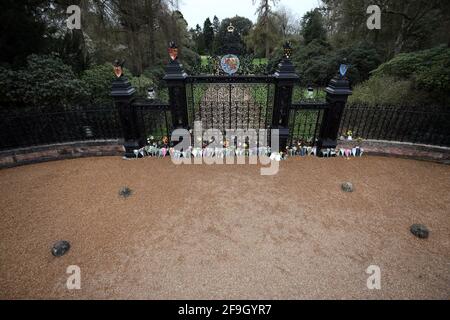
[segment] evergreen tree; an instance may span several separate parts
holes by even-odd
[[[2,0],[0,15],[1,24],[0,25],[0,63],[7,63],[23,65],[26,63],[26,57],[32,53],[38,53],[43,49],[45,44],[44,37],[46,30],[46,25],[39,15],[40,7],[44,5],[46,1],[39,0],[24,2],[26,1],[8,0]]]
[[[249,34],[254,24],[247,18],[236,16],[235,17],[222,20],[219,32],[217,36],[217,53],[221,55],[230,53],[237,54],[244,54],[248,51],[246,46],[244,40]],[[234,27],[234,32],[232,33],[228,32],[228,28],[231,23]]]
[[[270,24],[271,20],[272,10],[270,3],[276,5],[279,0],[261,0],[257,10],[258,17],[258,21],[256,27],[259,31],[258,32],[264,40],[265,48],[265,58],[269,58],[271,49],[271,37],[273,36],[273,32],[274,26]],[[253,0],[254,5],[257,0]]]
[[[220,29],[220,22],[219,18],[215,15],[213,19],[213,30],[215,35],[217,35]]]
[[[212,51],[213,54],[218,54],[218,52],[220,45],[219,37],[220,27],[220,21],[218,17],[216,16],[215,15],[213,21],[214,39]]]
[[[304,40],[304,44],[307,45],[314,40],[318,40],[323,41],[326,39],[326,30],[324,24],[323,16],[322,15],[321,10],[316,8],[316,9],[310,11],[305,14],[302,19],[301,24],[301,34]]]
[[[211,19],[207,18],[204,23],[203,32],[203,36],[205,45],[205,49],[206,53],[210,54],[214,53],[213,52],[214,32],[213,25],[210,20]]]
[[[196,26],[194,39],[195,45],[197,49],[198,54],[203,55],[205,54],[205,46],[204,35],[202,29],[198,23]]]

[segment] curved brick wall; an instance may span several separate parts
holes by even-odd
[[[78,142],[57,144],[32,147],[18,149],[5,151],[0,151],[0,169],[5,168],[29,164],[50,161],[76,158],[87,157],[112,156],[123,156],[124,152],[123,145],[117,140],[104,140],[102,141]]]
[[[119,140],[105,140],[103,141],[82,142],[66,143],[26,148],[4,151],[0,151],[0,169],[35,163],[85,157],[116,156],[124,156],[124,148]],[[351,148],[358,146],[364,148],[366,155],[375,155],[399,157],[439,162],[447,164],[450,164],[450,148],[394,142],[367,140],[359,144],[354,141],[338,141],[338,148]]]
[[[387,156],[407,158],[419,160],[433,161],[448,164],[450,164],[450,148],[426,145],[388,141],[366,140],[358,144],[356,141],[338,141],[338,148],[352,148],[356,146],[359,146],[364,149],[366,154],[371,155]]]

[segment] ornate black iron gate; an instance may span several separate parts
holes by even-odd
[[[332,80],[326,89],[326,101],[318,102],[302,102],[292,103],[295,92],[294,87],[300,82],[290,58],[292,51],[289,45],[285,45],[285,54],[278,67],[278,71],[268,76],[243,76],[239,75],[227,76],[188,76],[178,60],[176,46],[171,44],[171,61],[166,68],[165,80],[169,90],[169,104],[152,105],[148,102],[137,102],[133,96],[135,91],[127,79],[121,73],[113,84],[112,95],[118,108],[124,134],[126,156],[134,156],[133,151],[145,145],[146,141],[145,134],[147,130],[140,125],[144,110],[158,113],[161,121],[165,122],[164,129],[168,133],[177,128],[191,129],[196,121],[201,121],[204,130],[211,128],[223,130],[232,129],[279,129],[280,151],[295,141],[317,145],[318,149],[336,147],[340,124],[346,101],[351,92],[348,80],[343,76],[338,76]]]
[[[189,125],[191,128],[195,122],[200,121],[204,130],[214,128],[224,131],[228,129],[254,129],[256,130],[268,128],[272,125],[272,117],[274,105],[274,97],[275,85],[272,77],[268,76],[235,76],[231,77],[221,76],[194,76],[186,78],[187,92],[187,102]]]

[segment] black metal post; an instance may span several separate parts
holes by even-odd
[[[132,103],[136,89],[132,87],[131,83],[129,81],[122,73],[121,66],[116,66],[115,68],[118,78],[112,82],[112,86],[111,95],[118,110],[123,132],[125,152],[125,157],[135,157],[134,150],[139,149],[144,146],[144,140],[141,136],[138,128],[136,111],[133,107]]]
[[[185,81],[188,76],[184,70],[182,64],[178,61],[178,57],[169,63],[166,68],[166,74],[164,78],[168,86],[169,92],[169,96],[172,119],[174,129],[181,128],[187,129],[189,125],[188,110],[186,92],[186,81]]]
[[[326,98],[329,107],[325,110],[320,131],[318,145],[318,150],[330,148],[333,149],[337,147],[337,142],[341,120],[348,98],[352,93],[349,82],[346,78],[337,75],[330,83],[326,89],[327,96]]]
[[[292,103],[292,99],[294,84],[299,80],[299,76],[296,73],[295,68],[290,59],[290,57],[292,50],[289,43],[286,43],[284,47],[285,55],[284,57],[278,66],[278,71],[274,73],[275,83],[275,89],[274,106],[271,129],[279,129],[280,133],[280,151],[285,151],[290,134],[289,129],[289,116]]]

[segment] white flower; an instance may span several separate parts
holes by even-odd
[[[270,157],[271,160],[274,161],[280,162],[282,158],[280,154],[278,153],[272,153]]]

